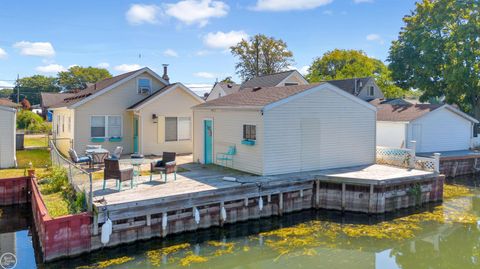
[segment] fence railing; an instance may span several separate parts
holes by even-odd
[[[56,166],[63,167],[67,172],[69,182],[74,188],[78,193],[84,192],[86,196],[88,212],[92,211],[93,196],[92,183],[92,174],[86,171],[66,158],[60,153],[55,144],[54,140],[50,140],[50,152],[52,164]]]
[[[424,157],[416,156],[416,152],[415,148],[416,142],[414,141],[410,141],[411,148],[401,148],[385,147],[377,146],[376,151],[376,162],[379,164],[383,164],[396,166],[406,168],[423,170],[437,172],[437,174],[440,170],[440,153],[434,153],[433,157]]]

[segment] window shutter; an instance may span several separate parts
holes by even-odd
[[[157,143],[161,144],[165,143],[165,117],[163,116],[158,116],[157,131],[158,129],[157,142]]]

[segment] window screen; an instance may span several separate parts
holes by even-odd
[[[166,117],[165,120],[165,141],[177,141],[177,130],[178,132],[177,125],[177,118],[175,117]]]
[[[105,137],[105,117],[103,116],[92,116],[91,119],[91,137]]]
[[[191,138],[191,122],[190,117],[179,117],[178,120],[178,140],[190,140]]]
[[[121,137],[121,116],[108,116],[108,137]]]
[[[254,140],[256,140],[256,126],[254,125],[243,125],[243,139]]]

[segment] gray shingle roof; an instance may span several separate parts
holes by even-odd
[[[194,108],[222,107],[262,107],[286,98],[317,86],[323,83],[312,84],[291,86],[267,87],[263,87],[257,90],[250,88],[246,88],[235,93],[218,98],[196,106]]]
[[[358,95],[358,94],[363,88],[366,84],[371,78],[369,77],[366,77],[362,78],[355,78],[349,79],[335,80],[331,80],[325,81],[347,92],[356,96]],[[357,90],[355,93],[355,81],[357,84]],[[362,86],[360,88],[360,82]]]
[[[166,91],[174,86],[175,86],[179,83],[172,83],[174,84],[170,84],[166,86],[165,86],[159,90],[143,99],[129,107],[126,109],[133,109],[141,105],[151,99]]]
[[[0,106],[2,106],[14,108],[15,108],[22,106],[18,104],[13,102],[9,99],[5,98],[0,98]]]
[[[56,93],[46,92],[42,92],[41,95],[41,101],[42,107],[47,108],[51,107],[53,105],[57,104],[61,102],[66,98],[71,97],[75,95],[75,93]]]
[[[231,83],[222,82],[218,82],[217,85],[219,85],[227,95],[237,92],[240,88],[240,86],[239,84]]]
[[[246,81],[240,85],[240,89],[259,87],[272,87],[276,86],[294,72],[297,70],[291,70],[268,75],[266,75],[255,77],[247,81]]]
[[[377,121],[411,121],[416,119],[432,111],[441,107],[443,105],[429,104],[402,105],[382,104],[377,104]]]

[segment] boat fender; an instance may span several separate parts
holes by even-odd
[[[262,211],[264,205],[263,204],[263,199],[261,196],[259,199],[259,210]]]
[[[222,207],[221,210],[221,218],[224,222],[227,218],[227,216],[225,208],[226,207]]]
[[[104,245],[108,244],[109,240],[110,240],[110,236],[112,233],[112,222],[110,219],[106,219],[108,220],[103,224],[102,228],[101,239],[102,244]]]
[[[195,206],[194,211],[194,218],[197,225],[199,224],[200,220],[200,215],[199,211]]]
[[[165,230],[166,230],[168,222],[168,220],[167,213],[163,213],[162,216],[162,229]]]

